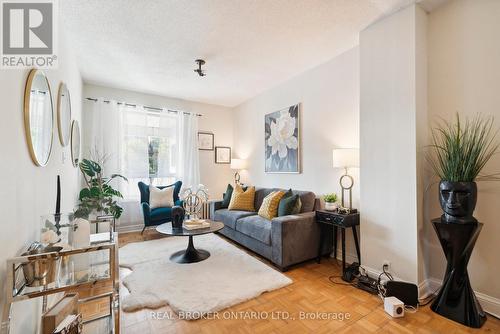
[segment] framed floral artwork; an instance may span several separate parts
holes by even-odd
[[[299,124],[299,103],[287,108],[265,115],[265,173],[300,173]]]
[[[231,162],[231,149],[230,147],[216,146],[215,149],[215,163],[220,164],[230,164]]]
[[[203,150],[212,151],[214,150],[214,134],[209,132],[198,132],[198,146],[199,150]]]

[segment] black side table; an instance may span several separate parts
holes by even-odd
[[[360,224],[360,213],[342,214],[332,211],[318,210],[316,213],[316,220],[320,225],[321,228],[320,241],[318,252],[317,262],[320,263],[324,240],[325,242],[325,234],[332,230],[327,227],[333,227],[333,242],[334,256],[336,259],[337,251],[337,229],[341,228],[342,254],[342,268],[344,273],[346,267],[345,260],[345,230],[348,228],[352,228],[353,235],[359,264],[361,264],[360,257],[360,252],[356,226]]]

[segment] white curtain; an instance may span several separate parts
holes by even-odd
[[[181,112],[173,113],[164,108],[161,112],[150,111],[141,106],[129,106],[112,101],[108,103],[101,99],[95,101],[85,101],[84,125],[84,155],[89,158],[93,158],[89,152],[96,151],[107,156],[107,160],[103,166],[104,175],[108,176],[114,173],[122,174],[128,178],[129,183],[117,181],[112,185],[123,194],[124,198],[121,202],[124,211],[119,223],[121,226],[142,224],[142,215],[139,203],[140,194],[137,185],[139,181],[156,185],[168,185],[180,179],[183,183],[183,188],[190,187],[197,188],[200,181],[199,159],[197,144],[198,120],[197,115]]]
[[[196,190],[200,182],[200,171],[199,162],[198,141],[197,137],[198,129],[198,116],[190,113],[186,113],[179,111],[177,115],[178,122],[177,123],[179,143],[178,148],[177,171],[177,178],[183,182],[183,188],[187,188],[191,187]]]
[[[105,102],[102,98],[95,101],[86,101],[86,112],[84,113],[85,123],[84,129],[85,133],[84,150],[83,155],[87,158],[95,160],[99,157],[105,156],[105,161],[103,165],[103,175],[107,176],[117,173],[121,173],[121,140],[122,124],[120,114],[119,107],[116,101]]]
[[[179,157],[178,150],[179,145],[177,124],[178,120],[175,114],[171,113],[167,109],[163,109],[159,114],[158,123],[158,130],[157,137],[159,141],[158,151],[157,155],[158,167],[156,171],[157,176],[164,185],[175,182],[178,177],[176,161],[177,162]]]
[[[148,150],[150,131],[150,124],[146,110],[140,106],[135,107],[120,105],[120,113],[122,125],[122,131],[119,137],[122,142],[121,158],[122,170],[122,174],[129,179],[128,185],[122,192],[125,200],[139,200],[139,195],[137,182],[142,181],[148,183],[149,177],[149,161]]]

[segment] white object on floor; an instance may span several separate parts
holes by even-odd
[[[131,293],[122,299],[121,304],[124,311],[132,311],[144,308],[157,308],[168,304],[177,313],[181,313],[185,319],[196,319],[209,312],[215,312],[256,297],[264,292],[274,290],[291,284],[292,280],[281,273],[214,234],[194,236],[194,244],[196,248],[209,251],[211,255],[208,259],[197,263],[187,264],[178,264],[169,260],[170,255],[177,251],[187,249],[188,237],[171,237],[155,240],[128,244],[120,249],[120,266],[131,269],[132,273],[123,279],[123,283]]]
[[[384,300],[384,308],[385,312],[395,318],[403,317],[404,315],[405,306],[404,303],[395,297],[385,297]]]

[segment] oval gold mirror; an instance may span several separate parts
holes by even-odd
[[[72,162],[74,167],[78,167],[80,156],[80,131],[78,122],[75,119],[72,123],[71,128],[71,152]]]
[[[27,142],[32,160],[38,166],[44,166],[48,163],[52,149],[54,121],[53,108],[50,86],[46,76],[42,71],[34,69],[30,71],[26,84],[24,102],[24,117]]]
[[[71,104],[69,91],[65,83],[61,83],[59,87],[58,98],[58,128],[59,138],[62,146],[65,147],[69,143],[71,128]]]

